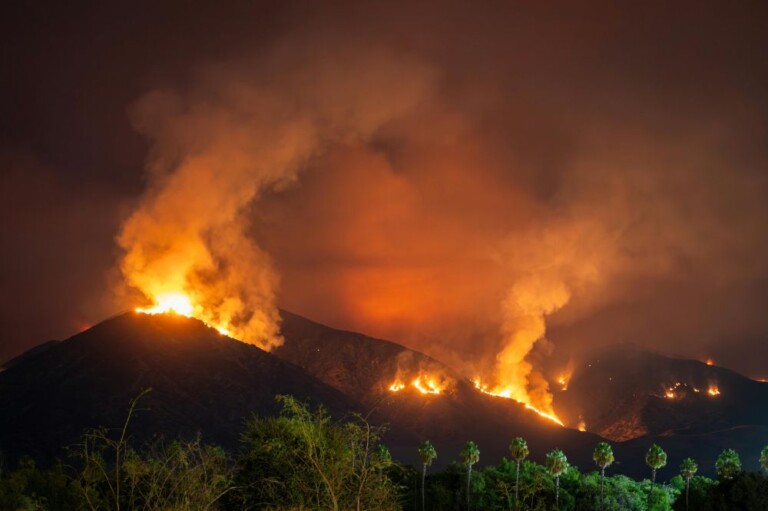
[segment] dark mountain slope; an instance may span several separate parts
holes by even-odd
[[[153,434],[190,435],[201,430],[205,440],[233,448],[236,444],[243,420],[252,414],[275,414],[278,409],[274,394],[289,394],[325,405],[333,411],[344,413],[356,407],[352,401],[294,366],[255,347],[224,337],[197,320],[171,315],[152,316],[134,313],[128,313],[103,322],[84,332],[16,362],[0,373],[0,450],[11,460],[20,454],[31,454],[45,459],[60,453],[60,447],[75,442],[84,428],[102,426],[113,428],[122,424],[130,400],[146,387],[152,387],[152,392],[142,400],[141,408],[150,408],[137,414],[130,431],[145,439]]]
[[[700,434],[746,426],[768,426],[768,384],[755,381],[727,369],[708,365],[698,361],[673,358],[626,347],[612,347],[597,351],[580,363],[574,373],[567,390],[557,394],[555,404],[558,411],[568,422],[583,418],[589,430],[618,441],[649,435],[661,435]]]
[[[466,379],[444,364],[421,353],[407,349],[401,345],[368,337],[357,333],[336,330],[284,311],[282,331],[286,341],[274,354],[297,365],[319,379],[359,401],[366,412],[371,412],[375,420],[397,426],[387,437],[387,443],[400,460],[418,464],[416,449],[419,442],[429,438],[442,453],[437,462],[439,467],[459,458],[458,452],[467,440],[479,442],[485,460],[494,463],[507,454],[510,441],[516,436],[523,436],[528,440],[533,458],[543,460],[544,453],[556,446],[566,449],[573,462],[585,466],[591,462],[591,450],[601,438],[594,435],[560,427],[514,401],[482,394]],[[408,384],[421,373],[439,376],[447,384],[445,389],[440,395],[422,394],[410,385],[395,393],[388,389],[395,380]]]

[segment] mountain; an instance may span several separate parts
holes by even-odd
[[[274,415],[280,410],[273,396],[287,393],[314,404],[323,404],[335,417],[348,417],[352,411],[367,416],[372,423],[389,425],[384,440],[397,460],[418,465],[416,448],[426,438],[438,448],[437,468],[456,460],[465,441],[475,440],[481,448],[481,464],[495,463],[506,454],[512,437],[523,436],[529,443],[532,459],[541,462],[547,450],[562,448],[572,463],[587,471],[592,468],[592,448],[605,437],[613,440],[617,463],[612,469],[633,476],[647,476],[643,457],[650,443],[657,442],[669,453],[669,465],[658,474],[662,480],[675,474],[682,457],[694,456],[705,474],[712,474],[715,457],[725,446],[738,449],[747,468],[756,468],[758,450],[768,442],[766,386],[725,369],[621,347],[592,352],[577,364],[567,389],[556,393],[555,407],[567,425],[583,420],[591,433],[561,427],[513,401],[481,393],[463,376],[441,362],[395,343],[335,329],[283,311],[283,345],[271,353],[224,336],[196,320],[173,315],[120,314],[64,341],[46,343],[5,364],[0,371],[0,450],[8,460],[27,453],[45,461],[62,454],[61,447],[74,444],[85,428],[122,426],[129,401],[147,387],[154,389],[142,401],[129,431],[140,441],[157,436],[189,436],[201,431],[204,440],[235,450],[244,420],[253,414]],[[720,394],[709,395],[710,386]]]
[[[555,398],[555,408],[566,423],[584,422],[588,430],[617,442],[632,456],[640,455],[653,442],[660,443],[676,459],[686,456],[695,456],[705,472],[712,473],[714,459],[726,447],[734,448],[741,453],[746,467],[757,468],[757,452],[768,443],[768,384],[752,380],[730,370],[701,362],[662,355],[627,346],[612,346],[591,352],[578,363],[565,390],[557,391]]]
[[[435,463],[440,467],[457,458],[461,447],[469,440],[477,440],[486,459],[497,460],[507,454],[510,441],[515,435],[527,438],[533,459],[542,461],[546,452],[557,446],[568,449],[570,460],[583,466],[590,465],[593,446],[602,439],[595,435],[561,427],[512,400],[492,396],[479,392],[470,381],[439,361],[395,343],[372,338],[358,333],[337,330],[284,311],[282,329],[285,343],[273,352],[276,356],[295,364],[325,383],[357,400],[365,413],[370,412],[378,422],[398,427],[385,440],[398,459],[417,464],[416,445],[428,438],[442,454]],[[422,394],[409,383],[421,374],[431,375],[446,384],[446,388],[438,395]],[[398,392],[392,392],[389,387],[396,381],[400,381],[407,386]]]
[[[430,439],[440,451],[439,466],[458,458],[459,449],[468,439],[480,442],[484,460],[495,462],[505,454],[512,436],[521,435],[528,439],[535,460],[556,445],[567,449],[572,460],[586,464],[598,436],[559,427],[513,401],[482,394],[467,381],[440,362],[390,342],[330,328],[284,312],[283,334],[287,342],[273,354],[221,335],[199,321],[178,316],[126,313],[101,323],[64,341],[48,343],[8,363],[0,374],[0,450],[11,460],[24,453],[49,460],[61,453],[61,446],[73,445],[85,428],[101,426],[115,429],[122,424],[130,400],[144,388],[151,387],[130,427],[137,439],[149,439],[154,435],[189,436],[200,430],[205,440],[234,450],[244,419],[254,414],[272,415],[278,412],[275,394],[289,394],[316,404],[321,403],[339,418],[355,411],[368,415],[373,423],[390,425],[385,441],[399,460],[417,463],[416,447],[423,439]],[[388,389],[398,374],[407,384],[419,370],[443,377],[444,390],[439,394],[423,394],[411,385],[395,393]]]
[[[189,436],[200,430],[207,441],[234,448],[244,419],[253,414],[275,414],[278,410],[274,394],[291,394],[314,403],[321,403],[340,414],[355,407],[353,401],[294,366],[253,346],[222,336],[199,321],[178,316],[128,313],[108,320],[64,341],[45,344],[5,365],[0,376],[0,451],[11,460],[25,453],[45,460],[61,454],[61,447],[75,443],[85,428],[100,427],[116,428],[122,425],[130,400],[148,386],[153,389],[141,402],[130,428],[134,435],[144,440],[155,434]]]

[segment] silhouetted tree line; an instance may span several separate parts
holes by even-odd
[[[593,457],[597,471],[583,473],[569,464],[565,453],[557,448],[546,455],[544,466],[530,461],[526,440],[517,437],[510,443],[510,458],[480,469],[473,468],[480,460],[480,447],[470,440],[461,451],[459,459],[440,472],[428,473],[438,453],[428,440],[417,447],[422,466],[418,468],[395,463],[381,440],[382,430],[360,415],[352,415],[342,421],[335,420],[322,408],[313,410],[289,396],[277,396],[284,409],[280,417],[253,417],[245,424],[239,451],[234,458],[218,447],[203,444],[199,437],[191,440],[158,441],[139,449],[131,442],[129,425],[137,403],[146,391],[131,402],[125,423],[119,431],[88,430],[77,445],[71,447],[66,461],[47,469],[39,469],[29,458],[22,459],[12,471],[0,465],[0,511],[161,510],[167,511],[288,509],[295,510],[540,510],[661,511],[768,510],[768,446],[759,454],[763,472],[743,472],[738,453],[728,448],[716,459],[717,481],[696,475],[698,467],[693,458],[683,460],[679,474],[664,484],[656,484],[656,471],[667,464],[667,454],[657,445],[652,445],[645,458],[652,478],[638,481],[619,474],[606,477],[605,471],[615,461],[611,446],[603,441],[596,446]]]

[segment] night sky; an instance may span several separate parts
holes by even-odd
[[[243,276],[259,282],[245,294],[325,323],[394,340],[466,369],[490,363],[505,346],[505,338],[529,313],[547,318],[547,341],[537,342],[529,359],[563,361],[593,346],[622,342],[717,363],[755,377],[768,377],[768,13],[765,2],[625,2],[585,3],[492,2],[220,2],[194,6],[187,2],[6,2],[0,15],[2,74],[0,81],[0,361],[47,340],[64,338],[145,300],[124,276],[126,253],[146,239],[198,236],[211,248],[229,291]],[[231,204],[235,220],[210,217]],[[176,183],[191,167],[195,186]],[[206,286],[218,276],[196,275]]]

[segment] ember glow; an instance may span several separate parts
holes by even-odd
[[[717,396],[721,394],[717,385],[710,385],[707,392],[710,396]]]
[[[712,358],[707,358],[706,361],[706,365],[710,366],[714,365],[714,362]]]
[[[562,391],[566,391],[568,389],[568,385],[573,373],[574,369],[573,363],[569,362],[567,366],[558,374],[556,380]]]
[[[495,387],[492,388],[482,383],[479,378],[472,379],[472,382],[476,389],[483,393],[494,396],[514,400],[523,405],[528,409],[533,411],[539,415],[561,426],[564,426],[563,422],[556,416],[553,410],[549,411],[544,411],[537,408],[526,402],[516,399],[515,394],[512,389],[506,389]]]
[[[437,395],[442,394],[450,390],[453,386],[453,380],[445,375],[423,371],[419,371],[416,376],[412,376],[408,379],[398,375],[393,382],[387,389],[391,392],[399,392],[405,389],[409,388],[426,395]]]

